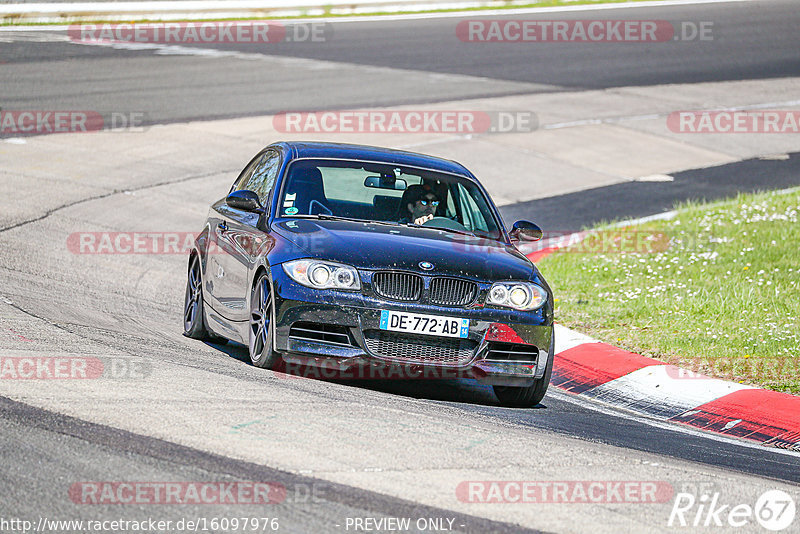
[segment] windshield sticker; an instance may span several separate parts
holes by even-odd
[[[299,211],[299,209],[295,207],[290,207],[284,210],[287,215],[294,215],[298,213]]]
[[[290,194],[286,194],[283,205],[284,208],[292,208],[294,204],[296,197],[296,193],[292,193]]]

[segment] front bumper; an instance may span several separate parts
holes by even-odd
[[[415,303],[395,302],[376,298],[357,292],[311,289],[295,283],[285,274],[279,265],[273,269],[273,291],[275,311],[275,349],[281,353],[290,372],[301,371],[306,375],[327,378],[417,379],[422,378],[471,378],[491,385],[528,386],[544,375],[552,344],[552,302],[533,312],[522,312],[509,309],[487,308],[480,305],[453,308]],[[465,339],[401,334],[380,329],[381,310],[389,310],[470,319],[469,335]],[[396,337],[404,341],[420,342],[409,357],[406,352],[381,353],[374,339],[384,336]],[[327,340],[311,339],[299,334],[296,325],[322,325],[345,332],[346,336],[327,336]],[[436,362],[425,349],[425,343],[452,346],[458,344],[459,357]],[[523,348],[525,353],[518,361],[501,358],[509,351],[497,351],[498,347]]]

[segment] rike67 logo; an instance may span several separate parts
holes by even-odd
[[[783,490],[767,490],[757,498],[754,505],[747,503],[726,503],[719,492],[710,493],[705,491],[698,497],[696,492],[677,492],[667,524],[670,527],[687,527],[692,530],[702,527],[722,527],[729,528],[752,527],[757,524],[770,531],[783,531],[793,524],[796,513],[796,506],[793,498]]]

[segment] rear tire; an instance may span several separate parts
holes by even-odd
[[[551,379],[554,356],[554,337],[552,335],[545,372],[542,378],[536,379],[532,385],[527,387],[497,386],[493,386],[494,393],[503,406],[521,408],[526,408],[535,406],[541,402],[547,391]]]
[[[248,347],[251,361],[254,366],[274,370],[278,368],[281,361],[280,354],[273,350],[273,304],[269,281],[267,274],[263,272],[258,278],[251,294],[249,334]]]
[[[200,264],[198,256],[193,256],[190,263],[185,296],[184,319],[184,335],[193,339],[206,340],[209,334],[205,327],[203,316],[202,282]]]
[[[211,334],[205,326],[204,317],[204,306],[202,288],[202,276],[200,266],[199,256],[195,255],[191,261],[189,270],[185,297],[184,318],[184,335],[190,338],[200,340],[207,341],[219,344],[225,344],[227,339]]]

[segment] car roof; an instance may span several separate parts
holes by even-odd
[[[332,158],[364,160],[411,166],[455,174],[475,179],[474,175],[462,165],[457,162],[427,155],[399,150],[363,145],[320,142],[279,142],[272,145],[282,146],[290,151],[290,159],[305,158]]]

